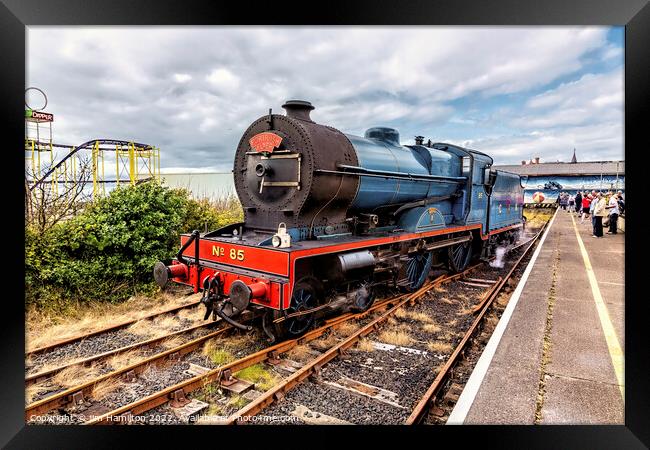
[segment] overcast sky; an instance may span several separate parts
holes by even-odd
[[[418,133],[434,141],[455,143],[491,154],[497,164],[515,163],[538,156],[544,161],[569,161],[575,146],[579,160],[623,160],[623,97],[624,29],[620,27],[293,27],[29,27],[27,33],[27,86],[37,86],[47,93],[49,102],[46,111],[54,114],[54,141],[74,145],[96,138],[123,139],[160,146],[163,171],[231,171],[234,151],[243,132],[250,123],[271,109],[282,114],[281,104],[288,99],[304,99],[314,103],[313,120],[359,136],[369,127],[383,125],[399,129],[402,144],[411,144]],[[37,107],[41,100],[36,97],[29,100]]]

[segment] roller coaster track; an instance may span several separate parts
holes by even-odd
[[[52,145],[58,147],[73,148],[70,152],[55,165],[48,170],[41,178],[33,183],[29,188],[32,191],[41,184],[70,158],[79,151],[92,148],[95,144],[104,145],[132,145],[137,149],[144,150],[153,149],[151,145],[121,140],[105,139],[94,139],[83,143],[76,147],[60,145]]]

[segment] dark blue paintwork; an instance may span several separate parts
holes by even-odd
[[[488,225],[490,230],[506,227],[521,222],[524,200],[524,194],[519,175],[513,173],[502,171],[497,171],[497,178],[492,190],[490,210]]]
[[[408,147],[399,145],[399,136],[395,130],[377,127],[369,129],[363,138],[358,136],[346,135],[354,147],[361,167],[372,170],[405,173],[413,175],[436,175],[450,177],[460,177],[460,161],[451,154],[446,152],[421,146]],[[456,191],[458,183],[450,181],[434,182],[418,181],[362,176],[360,186],[351,209],[361,211],[369,211],[379,206],[419,200],[427,197],[449,195]]]

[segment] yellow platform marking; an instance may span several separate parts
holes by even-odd
[[[574,218],[571,216],[573,225],[584,262],[600,321],[605,337],[620,391],[625,402],[624,388],[625,390],[624,379],[624,355],[609,315],[608,311],[601,294],[596,277],[590,262],[589,257],[576,225]]]

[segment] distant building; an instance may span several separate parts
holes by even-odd
[[[523,162],[519,165],[494,165],[495,169],[516,173],[526,177],[523,182],[525,189],[525,202],[531,203],[534,192],[542,192],[545,198],[543,202],[554,202],[560,192],[567,192],[574,194],[579,190],[601,190],[605,191],[612,190],[625,190],[625,161],[599,161],[577,162],[575,149],[570,163],[558,162],[545,163],[536,158],[529,163]]]
[[[232,172],[212,172],[210,173],[161,173],[161,180],[164,185],[175,188],[183,188],[189,190],[194,198],[198,199],[207,198],[211,200],[216,200],[226,197],[236,195]]]

